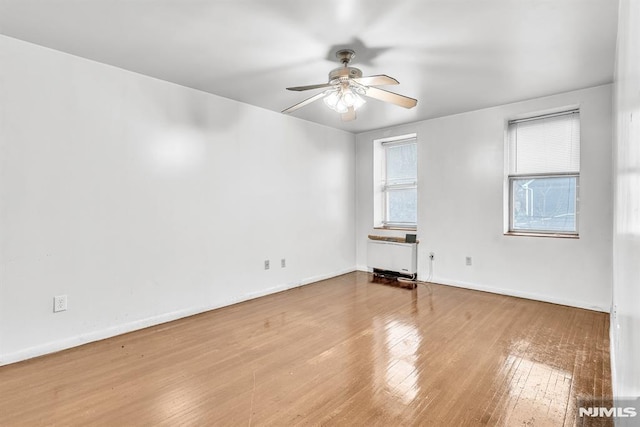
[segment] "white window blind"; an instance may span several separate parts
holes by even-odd
[[[555,115],[510,122],[508,127],[509,139],[509,175],[557,173],[576,173],[580,171],[580,125],[579,112],[575,110]]]

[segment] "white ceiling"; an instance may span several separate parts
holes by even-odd
[[[399,80],[401,85],[386,88],[419,100],[417,107],[409,110],[370,99],[353,122],[341,122],[339,116],[318,101],[291,114],[304,119],[355,133],[608,83],[613,79],[618,0],[205,0],[0,0],[0,33],[48,47],[272,110],[277,112],[318,92],[290,92],[285,87],[327,82],[328,71],[339,66],[332,55],[340,47],[353,47],[357,55],[352,64],[367,74],[387,74]]]

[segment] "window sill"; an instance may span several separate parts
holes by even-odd
[[[409,231],[417,231],[417,227],[389,227],[381,226],[377,226],[373,228],[376,230],[390,230]]]
[[[505,232],[504,235],[507,236],[514,236],[537,237],[557,238],[570,239],[579,239],[579,234],[569,234],[549,233],[531,232],[533,233],[523,232]]]

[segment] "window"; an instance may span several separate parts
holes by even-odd
[[[402,228],[415,229],[417,225],[417,142],[415,134],[379,140],[374,141],[375,147],[376,168],[374,172],[377,178],[375,185],[375,201],[378,206],[375,221],[377,226],[389,228]]]
[[[561,235],[578,235],[578,199],[580,164],[580,121],[578,109],[558,113],[524,119],[510,121],[508,127],[508,154],[509,232]]]

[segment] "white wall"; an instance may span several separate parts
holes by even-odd
[[[612,354],[614,394],[619,397],[640,396],[640,54],[640,2],[633,0],[621,0],[619,10],[619,24],[616,69],[615,88],[615,116],[614,197],[614,235],[613,246],[614,274],[613,279]]]
[[[353,270],[354,262],[354,135],[62,53],[0,35],[0,307],[0,364],[15,361]],[[53,296],[68,294],[69,311],[52,314]],[[271,259],[271,271],[263,270],[263,260]],[[287,258],[287,268],[279,268],[282,257]]]
[[[356,140],[356,244],[358,269],[366,269],[366,242],[368,234],[384,234],[404,236],[404,232],[373,230],[372,195],[372,143],[374,139],[416,132],[418,136],[418,237],[420,241],[418,259],[419,278],[425,280],[429,274],[428,253],[435,252],[432,281],[605,311],[610,310],[612,273],[611,122],[611,84],[598,87],[415,123],[387,129],[358,134]],[[572,105],[580,105],[581,114],[580,239],[570,239],[511,236],[504,236],[504,139],[507,120],[523,115]],[[465,256],[472,257],[473,266],[465,266]]]

